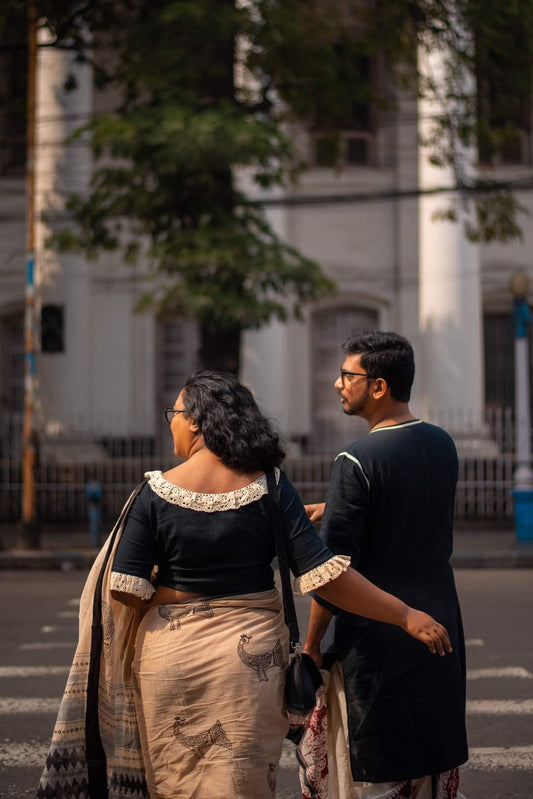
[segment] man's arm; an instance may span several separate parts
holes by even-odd
[[[304,643],[303,652],[309,655],[320,669],[322,665],[323,659],[320,649],[320,644],[325,633],[332,619],[332,613],[313,599],[312,598],[310,613],[307,635]]]
[[[357,560],[359,545],[367,519],[368,487],[366,480],[362,480],[359,467],[355,467],[353,461],[342,456],[335,460],[328,489],[327,502],[305,505],[306,513],[312,522],[323,521],[321,535],[335,554],[348,555],[354,564]],[[312,598],[308,630],[303,650],[321,668],[323,659],[320,650],[320,644],[334,613]],[[321,591],[314,591],[322,597]]]
[[[311,522],[315,523],[321,521],[323,517],[325,509],[325,502],[321,503],[309,504],[304,506],[306,513]]]

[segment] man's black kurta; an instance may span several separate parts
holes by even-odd
[[[333,467],[322,528],[324,539],[334,553],[351,555],[352,565],[373,582],[411,605],[432,615],[448,629],[454,652],[443,657],[431,654],[426,646],[395,626],[373,621],[339,610],[335,618],[334,639],[328,656],[342,661],[347,701],[352,772],[355,781],[383,782],[407,780],[441,773],[464,763],[468,758],[465,725],[465,666],[463,629],[453,574],[448,561],[451,555],[454,501],[458,470],[457,454],[452,440],[444,430],[417,420],[375,430],[338,455]]]

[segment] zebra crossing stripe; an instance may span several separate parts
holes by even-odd
[[[466,702],[466,707],[467,715],[533,715],[533,700],[527,700],[513,699],[511,700],[471,700]]]
[[[297,767],[297,764],[295,750],[296,749],[295,745],[286,739],[284,739],[282,746],[282,750],[281,757],[279,763],[280,768],[289,769],[293,769]]]
[[[68,674],[70,670],[70,666],[4,666],[0,668],[0,678],[33,677],[60,675]]]
[[[71,642],[34,642],[22,644],[19,647],[19,651],[47,650],[58,649],[69,649],[74,650],[75,646],[75,642]]]
[[[0,766],[6,767],[27,766],[43,766],[48,753],[49,745],[44,743],[39,743],[33,742],[29,743],[25,742],[0,742]]]
[[[36,698],[14,697],[0,697],[0,715],[7,715],[27,713],[57,713],[59,706],[60,698]]]
[[[533,770],[533,746],[523,746],[521,747],[478,747],[470,749],[470,758],[465,767],[477,770],[494,770],[498,769],[521,770]]]
[[[522,747],[478,747],[470,749],[470,758],[465,768],[476,770],[490,771],[499,769],[516,770],[533,770],[533,746],[524,746]],[[6,767],[27,766],[40,766],[44,763],[48,750],[48,744],[43,743],[7,742],[0,742],[0,766]],[[281,768],[295,768],[294,746],[287,741],[284,745],[280,764]]]
[[[522,667],[516,667],[489,668],[482,668],[467,671],[467,679],[471,680],[499,678],[522,679],[533,679],[533,673]]]
[[[471,700],[466,703],[467,715],[533,715],[533,700]],[[42,713],[57,712],[60,700],[55,698],[0,697],[0,715],[30,713]]]

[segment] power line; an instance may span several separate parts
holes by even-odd
[[[466,190],[469,194],[480,195],[502,190],[523,191],[533,190],[533,176],[529,175],[527,180],[519,181],[496,182],[486,186],[461,187],[455,186],[448,187],[444,186],[431,189],[414,188],[401,190],[394,189],[382,191],[324,195],[300,195],[293,197],[268,198],[261,200],[249,200],[250,204],[254,204],[266,207],[295,207],[307,206],[356,204],[389,200],[413,199],[418,197],[451,194],[456,194]]]
[[[414,199],[421,197],[457,194],[465,192],[469,195],[481,195],[501,191],[521,192],[533,190],[533,173],[521,178],[509,181],[495,181],[487,184],[468,187],[452,186],[443,186],[430,189],[424,189],[417,187],[406,189],[394,189],[374,191],[350,192],[339,194],[303,195],[271,197],[259,199],[246,199],[243,204],[264,207],[302,207],[344,205],[358,205],[363,203]],[[73,216],[64,211],[44,212],[44,217],[48,216],[56,220],[64,218],[69,220]],[[16,212],[9,213],[0,213],[0,222],[23,218],[21,214]],[[3,194],[10,194],[20,196],[20,192],[8,188]],[[85,174],[70,171],[68,176],[73,177],[77,174]],[[67,198],[72,193],[80,194],[80,192],[64,192]],[[90,195],[82,195],[82,199],[89,199]]]

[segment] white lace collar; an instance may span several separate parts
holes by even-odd
[[[262,475],[248,485],[230,492],[212,494],[196,492],[181,487],[165,479],[160,470],[146,472],[144,476],[148,478],[148,484],[157,496],[171,504],[190,509],[206,512],[212,512],[237,509],[258,500],[267,493],[267,486],[266,475]],[[276,482],[279,482],[280,470],[275,468]]]

